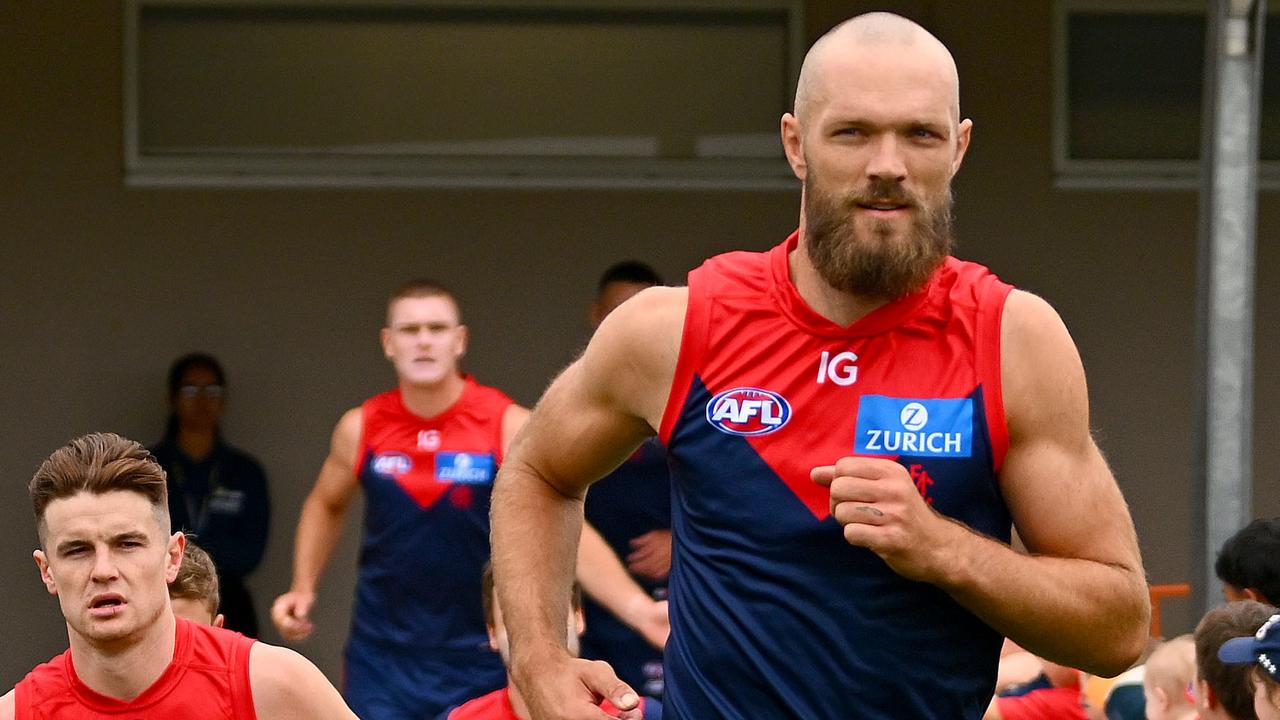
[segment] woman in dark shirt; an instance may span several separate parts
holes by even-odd
[[[225,375],[216,358],[205,354],[189,354],[178,359],[171,366],[168,379],[170,414],[166,434],[151,450],[168,475],[169,505],[173,529],[191,533],[215,561],[221,589],[221,612],[226,616],[226,627],[255,638],[259,632],[252,599],[243,581],[260,564],[268,535],[270,506],[265,475],[260,464],[251,456],[225,443],[217,425],[224,409],[226,389]]]

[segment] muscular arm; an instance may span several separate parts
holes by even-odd
[[[259,642],[254,644],[250,652],[249,668],[251,689],[257,717],[275,720],[312,720],[318,718],[338,720],[346,719],[357,720],[357,716],[350,710],[337,691],[310,661],[292,650]]]
[[[1134,530],[1126,506],[1111,473],[1090,435],[1084,374],[1076,349],[1060,319],[1046,303],[1028,294],[1015,292],[1007,301],[1002,332],[1002,377],[1009,445],[1000,475],[1002,491],[1027,552],[1019,552],[928,509],[900,463],[878,458],[848,457],[814,471],[814,479],[831,487],[833,516],[843,524],[847,541],[873,550],[902,576],[938,586],[1002,634],[1042,658],[1109,677],[1123,671],[1139,656],[1146,642],[1150,608]]]
[[[493,557],[498,593],[511,640],[513,675],[534,706],[547,701],[536,688],[535,670],[562,664],[566,657],[563,628],[582,523],[582,499],[589,484],[622,462],[659,423],[674,371],[686,297],[682,289],[656,288],[644,291],[610,315],[601,326],[582,357],[553,382],[515,442],[499,474],[494,492],[492,516]],[[591,694],[584,688],[575,701]]]
[[[595,528],[584,522],[580,539],[576,575],[585,593],[629,626],[637,631],[656,647],[661,648],[665,643],[669,628],[666,618],[666,605],[653,600],[628,573],[622,562]],[[505,411],[502,420],[502,437],[504,457],[513,440],[530,416],[530,411],[513,403]]]
[[[16,709],[15,690],[11,690],[0,698],[0,720],[14,720],[16,713]]]
[[[1010,442],[999,480],[1027,555],[967,532],[953,579],[945,588],[963,604],[1028,651],[1061,664],[1108,676],[1124,671],[1143,651],[1149,627],[1150,609],[1144,573],[1129,512],[1113,476],[1090,433],[1088,399],[1084,373],[1076,348],[1060,319],[1048,304],[1035,296],[1015,291],[1007,300],[1002,331],[1002,383]]]
[[[303,639],[311,633],[311,626],[308,617],[318,583],[338,541],[349,505],[359,486],[354,467],[362,426],[362,411],[358,408],[346,412],[338,423],[332,436],[330,452],[323,465],[314,487],[304,502],[296,534],[293,573],[290,591],[276,599],[272,612],[273,620],[284,638],[291,640]]]

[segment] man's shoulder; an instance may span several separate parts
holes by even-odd
[[[0,720],[13,720],[16,715],[16,705],[15,694],[16,690],[10,690],[9,692],[0,697]]]

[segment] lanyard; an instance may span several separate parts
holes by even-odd
[[[187,490],[187,479],[184,467],[184,458],[180,457],[174,465],[171,473],[174,477],[175,482],[182,494],[184,505],[187,511],[191,532],[198,536],[204,531],[207,523],[211,496],[220,488],[219,476],[219,464],[215,461],[211,461],[208,477],[208,486],[202,498],[193,498]]]

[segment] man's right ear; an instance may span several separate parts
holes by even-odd
[[[57,595],[57,588],[56,583],[51,573],[47,559],[42,549],[36,549],[33,553],[33,558],[39,570],[42,581],[50,595]]]

